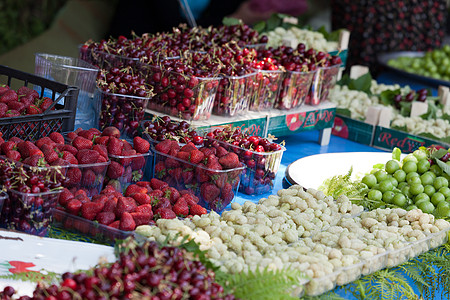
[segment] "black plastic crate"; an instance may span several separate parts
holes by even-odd
[[[31,74],[0,65],[0,84],[6,84],[15,89],[24,86],[32,88],[40,92],[41,97],[45,96],[51,98],[54,103],[46,111],[41,114],[4,118],[0,118],[0,130],[3,134],[3,138],[7,140],[14,136],[29,140],[35,140],[48,135],[52,132],[56,131],[61,133],[75,130],[74,126],[79,88],[60,83]],[[56,110],[51,110],[54,106]],[[63,104],[57,103],[62,101]]]

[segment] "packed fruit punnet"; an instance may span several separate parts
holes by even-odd
[[[156,117],[152,120],[144,121],[143,124],[143,133],[148,135],[148,137],[154,146],[158,142],[168,139],[176,140],[182,143],[188,144],[186,143],[193,142],[197,146],[203,145],[203,138],[201,134],[197,133],[196,129],[192,128],[188,122],[184,121],[179,122],[173,120],[168,116],[164,116],[160,117]]]
[[[0,118],[13,117],[24,115],[34,115],[43,113],[53,105],[53,99],[46,97],[40,97],[38,92],[25,86],[21,87],[16,91],[8,86],[6,85],[0,85]]]
[[[85,219],[91,221],[96,221],[100,224],[125,231],[133,231],[136,226],[154,224],[154,221],[160,218],[164,218],[189,217],[195,215],[201,215],[206,213],[206,209],[197,204],[199,200],[197,197],[188,191],[179,191],[158,179],[152,178],[149,182],[145,181],[140,181],[135,184],[129,185],[123,194],[112,186],[109,185],[104,188],[99,195],[94,195],[91,200],[83,190],[79,190],[72,194],[68,189],[64,189],[59,198],[59,209],[63,210],[73,215],[80,216]],[[76,224],[68,224],[67,228],[74,227],[78,229]]]
[[[137,135],[138,123],[144,119],[144,109],[147,105],[148,99],[153,95],[151,86],[146,83],[146,77],[130,67],[122,69],[115,67],[108,71],[104,70],[100,74],[100,78],[96,80],[100,91],[98,96],[100,103],[97,103],[99,122],[98,126],[102,130],[109,126],[113,126],[119,129],[123,135],[132,138]]]
[[[226,150],[237,154],[239,161],[247,167],[242,173],[239,191],[251,195],[256,193],[258,194],[270,191],[273,186],[273,181],[279,166],[284,149],[282,145],[272,142],[268,139],[257,136],[252,136],[245,132],[243,132],[238,128],[231,129],[229,128],[219,128],[206,134],[205,146],[222,147]]]
[[[223,210],[233,199],[239,183],[242,166],[237,155],[233,152],[229,152],[219,145],[203,146],[198,148],[191,142],[181,147],[177,141],[169,140],[165,140],[155,145],[155,157],[154,176],[160,179],[179,190],[189,189],[200,198],[200,204],[208,208],[219,212]]]
[[[215,282],[215,273],[204,266],[201,262],[190,259],[186,251],[175,247],[162,247],[154,242],[147,242],[142,245],[132,245],[120,254],[117,260],[110,265],[100,265],[94,268],[89,272],[73,273],[67,272],[63,274],[60,282],[51,285],[37,284],[32,296],[14,297],[15,289],[10,286],[5,287],[0,294],[0,298],[6,300],[14,299],[25,300],[37,300],[44,299],[48,300],[71,299],[217,299],[232,300],[236,298],[232,295],[225,293],[223,287]]]

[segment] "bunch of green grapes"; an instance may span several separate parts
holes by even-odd
[[[376,168],[362,178],[362,183],[366,184],[369,189],[367,196],[369,200],[378,201],[404,208],[408,210],[419,208],[424,212],[433,214],[439,217],[450,217],[450,190],[449,186],[450,176],[443,172],[442,168],[432,160],[428,158],[426,150],[419,149],[404,157],[402,161],[394,159],[389,160],[385,165],[380,168]],[[445,163],[450,165],[450,161]]]
[[[388,65],[395,68],[407,71],[408,72],[424,76],[443,80],[450,81],[450,45],[445,45],[441,48],[435,49],[431,51],[425,53],[423,57],[399,57],[388,61]]]

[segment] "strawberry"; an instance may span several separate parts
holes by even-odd
[[[175,204],[176,202],[180,197],[181,196],[177,189],[176,189],[172,187],[166,187],[163,189],[162,190],[164,194],[164,197],[170,200],[171,204]]]
[[[15,142],[10,140],[2,144],[0,147],[2,153],[5,154],[9,151],[11,150],[15,150],[17,149],[16,144]]]
[[[220,158],[223,156],[227,155],[229,152],[223,147],[222,146],[218,146],[217,148],[216,146],[216,155],[219,159]]]
[[[137,150],[133,149],[133,147],[128,141],[124,140],[122,140],[123,144],[122,151],[125,150],[132,150],[136,151]]]
[[[133,140],[134,149],[139,153],[148,153],[150,150],[150,143],[146,140],[138,136],[135,136]]]
[[[67,212],[73,215],[78,215],[82,207],[82,202],[77,199],[75,199],[73,198],[67,202],[66,208]]]
[[[21,160],[21,156],[19,152],[15,150],[11,150],[6,153],[6,157],[10,159],[11,160],[15,161],[19,161]]]
[[[107,211],[103,211],[97,214],[96,219],[98,222],[99,223],[104,225],[108,225],[115,221],[115,215],[113,212]]]
[[[219,188],[214,184],[212,183],[206,182],[202,184],[200,188],[200,193],[203,199],[208,203],[212,202],[213,200],[219,196],[221,192]]]
[[[104,212],[115,212],[115,210],[117,205],[118,199],[114,197],[113,198],[109,198],[105,203],[103,209]]]
[[[148,191],[148,192],[152,190],[151,186],[149,181],[139,181],[135,183],[137,185],[141,187],[145,187]]]
[[[93,145],[93,143],[92,141],[80,136],[76,136],[72,142],[72,146],[74,146],[78,151],[80,150],[87,149],[91,149]]]
[[[19,112],[16,110],[8,110],[5,115],[4,117],[15,117],[20,116],[20,112]]]
[[[53,166],[68,166],[69,164],[69,163],[61,158],[58,158],[58,159],[51,163],[50,165]]]
[[[97,178],[96,174],[90,169],[88,169],[84,171],[82,175],[81,185],[84,187],[89,187],[94,186]]]
[[[150,198],[151,204],[152,205],[157,205],[159,202],[162,197],[163,199],[164,193],[160,190],[153,190],[148,194]]]
[[[46,165],[45,163],[45,159],[40,155],[34,155],[29,157],[28,157],[23,160],[22,162],[31,166],[39,166],[41,167]]]
[[[129,214],[132,216],[136,226],[144,225],[148,225],[151,220],[152,220],[153,214],[144,213],[140,212],[133,212]]]
[[[174,180],[178,183],[180,183],[182,180],[182,168],[177,168],[168,170],[168,174],[171,175]]]
[[[17,94],[20,95],[29,95],[33,97],[34,98],[38,98],[39,96],[39,95],[36,90],[34,90],[26,86],[22,86],[17,90]]]
[[[55,143],[56,142],[52,141],[50,137],[44,137],[40,139],[39,138],[36,142],[35,140],[35,144],[38,148],[42,150],[43,145],[50,146],[51,149],[52,148],[54,147]]]
[[[142,170],[145,166],[146,162],[146,158],[144,156],[138,155],[139,156],[135,156],[132,160],[131,166],[132,170]]]
[[[101,203],[93,202],[83,203],[81,210],[81,216],[86,219],[90,220],[94,220],[98,213],[100,213],[102,210],[103,206]]]
[[[118,138],[120,138],[120,133],[119,129],[113,126],[109,126],[109,127],[104,128],[101,134],[103,136],[108,136]]]
[[[216,151],[216,149],[214,148],[209,148],[203,147],[199,149],[201,150],[199,151],[202,151],[206,157],[207,156],[212,155],[212,154],[215,155]]]
[[[149,195],[148,194],[138,193],[134,193],[131,197],[140,205],[147,204],[151,204],[151,199]]]
[[[182,173],[182,176],[183,182],[185,185],[190,184],[192,183],[194,176],[194,172],[192,171],[188,171],[184,170]]]
[[[62,146],[62,151],[60,152],[65,151],[69,152],[75,156],[76,154],[77,156],[78,150],[78,149],[71,145],[67,144],[66,144]],[[61,144],[57,144],[57,148],[59,145]]]
[[[198,150],[197,149],[193,143],[191,142],[188,143],[181,148],[180,151],[184,152],[188,152],[189,153],[194,150]]]
[[[152,206],[149,204],[142,204],[144,205],[139,205],[135,210],[135,212],[143,213],[147,214],[151,214],[153,218],[153,213]]]
[[[21,153],[22,157],[26,157],[25,158],[30,156],[30,149],[39,149],[35,144],[29,141],[22,141],[24,142],[19,142],[17,145],[18,151]]]
[[[76,167],[73,167],[68,169],[66,174],[67,184],[70,186],[74,186],[80,183],[82,177],[82,173],[80,169]]]
[[[190,214],[193,215],[202,215],[207,213],[207,210],[203,207],[200,205],[196,204],[190,207]]]
[[[43,112],[47,110],[53,103],[53,100],[47,97],[43,97],[39,106],[39,107]]]
[[[122,165],[125,167],[129,166],[130,165],[132,161],[132,157],[130,156],[134,156],[136,155],[136,151],[134,150],[123,150],[119,160],[121,165]]]
[[[50,164],[57,160],[59,157],[55,150],[49,149],[44,147],[45,150],[43,151],[42,152],[46,161]]]
[[[18,96],[15,90],[10,89],[4,93],[0,96],[0,102],[6,103],[6,104],[12,101],[18,101]]]
[[[64,138],[62,134],[58,132],[53,132],[49,134],[49,136],[55,143],[60,144],[65,144],[65,142]]]
[[[71,153],[67,151],[63,151],[62,153],[62,157],[60,157],[69,163],[69,164],[73,164],[77,165],[78,163],[78,161],[75,156]]]
[[[156,205],[151,205],[155,207],[155,209],[163,208],[172,209],[172,204],[171,204],[169,199],[162,197],[163,198],[159,198],[159,200]]]
[[[122,214],[120,221],[119,229],[125,231],[132,231],[136,228],[136,224],[131,214],[127,212],[126,212]]]
[[[31,104],[30,106],[26,107],[26,114],[31,115],[41,114],[42,113],[41,109],[36,106],[37,105]],[[1,116],[1,112],[0,114]]]
[[[108,159],[108,153],[107,149],[105,145],[95,144],[92,149],[93,150],[97,151],[99,154],[107,159]]]
[[[240,166],[239,158],[237,154],[233,152],[229,152],[229,153],[221,157],[220,156],[219,162],[225,170],[226,169],[232,169]]]
[[[8,110],[8,108],[7,104],[6,104],[2,102],[0,102],[0,118],[4,117],[5,115]]]
[[[108,225],[108,227],[115,228],[115,229],[119,229],[120,224],[120,220],[117,220]]]
[[[44,157],[44,155],[42,151],[40,149],[36,148],[32,148],[29,150],[29,154],[30,158],[32,156],[38,155],[42,157]]]
[[[215,175],[214,175],[213,179],[214,177],[213,183],[217,185],[219,188],[223,188],[225,184],[226,184],[228,179],[228,175],[225,173],[219,173]]]
[[[117,162],[115,161],[111,161],[110,165],[108,167],[107,172],[107,176],[112,179],[116,179],[120,177],[124,174],[124,167]]]
[[[95,144],[106,146],[107,146],[110,137],[108,136],[99,136],[101,137],[96,137],[95,140]]]
[[[139,193],[146,194],[148,191],[148,189],[139,185],[135,184],[132,184],[127,187],[125,192],[124,195],[128,197],[133,195],[134,194]]]
[[[20,102],[27,108],[31,106],[32,105],[37,108],[34,104],[34,100],[33,96],[29,95],[24,95],[19,97],[19,102]]]
[[[199,167],[197,167],[195,171],[197,181],[200,183],[206,182],[209,181],[209,175],[207,173],[206,169]]]
[[[178,216],[182,217],[186,217],[189,213],[189,208],[185,200],[183,199],[179,199],[175,204],[173,207],[173,212]]]
[[[158,218],[167,219],[172,219],[176,218],[176,214],[170,209],[164,208],[158,208],[155,212],[155,218],[160,219]]]
[[[13,110],[17,110],[20,113],[22,113],[26,108],[24,104],[18,101],[11,101],[7,103],[9,109]]]
[[[66,206],[70,200],[74,198],[74,195],[66,188],[65,187],[61,193],[60,193],[58,201],[61,206]]]
[[[89,140],[93,140],[95,135],[96,134],[92,131],[88,130],[82,130],[77,134],[80,136],[85,138]]]
[[[107,159],[102,156],[99,156],[96,163],[90,168],[95,172],[93,173],[99,174],[103,174],[104,171],[108,165],[106,162],[107,162]]]
[[[79,150],[76,157],[78,161],[79,164],[91,164],[96,163],[100,155],[97,151],[88,149],[81,149],[83,150]]]
[[[163,153],[168,154],[172,151],[171,150],[178,152],[180,148],[180,147],[177,141],[169,140],[165,140],[163,141],[158,143],[155,147],[156,150]]]
[[[157,190],[162,190],[166,187],[168,187],[168,184],[165,182],[155,178],[152,178],[150,181],[150,182],[152,189]]]
[[[190,193],[186,193],[188,194],[184,194],[179,198],[182,199],[185,201],[186,201],[187,205],[190,207],[198,203],[199,201],[198,197]]]
[[[194,164],[199,164],[205,157],[205,155],[200,150],[196,149],[195,149],[190,152],[190,162]]]
[[[120,218],[124,212],[131,212],[135,210],[137,206],[136,202],[133,198],[129,197],[119,197],[117,203],[115,211],[116,216]]]
[[[119,139],[114,137],[110,137],[109,141],[107,146],[108,154],[115,155],[121,155],[123,146],[123,141],[122,141]]]
[[[226,205],[231,202],[234,197],[234,195],[233,188],[231,184],[227,182],[223,187],[221,190],[221,198],[225,201],[223,202],[227,204]]]
[[[165,163],[163,161],[159,161],[155,166],[154,168],[155,176],[159,178],[161,178],[165,177],[167,173],[166,170]]]
[[[70,132],[66,134],[68,135],[67,136],[70,141],[72,141],[79,135],[75,132]]]
[[[166,160],[166,164],[167,168],[173,168],[178,166],[181,164],[176,160],[171,158],[167,158]],[[178,158],[185,161],[190,161],[190,154],[187,152],[183,152],[181,151],[177,153],[176,156]],[[173,163],[170,161],[174,161],[175,163],[171,164]]]

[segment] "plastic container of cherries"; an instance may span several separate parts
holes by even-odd
[[[278,97],[280,91],[280,87],[283,79],[284,73],[282,70],[258,70],[255,76],[253,91],[253,96],[249,108],[252,111],[260,111],[267,110],[273,108]]]
[[[307,97],[311,87],[312,82],[315,77],[316,71],[301,72],[293,71],[286,71],[281,82],[280,91],[274,107],[275,108],[283,110],[289,110],[297,108],[301,106],[305,101]]]
[[[305,103],[311,105],[319,105],[322,101],[326,100],[329,94],[330,89],[331,89],[335,86],[341,65],[333,65],[328,67],[319,67],[316,72],[312,81],[311,88],[308,96],[306,99]]]

